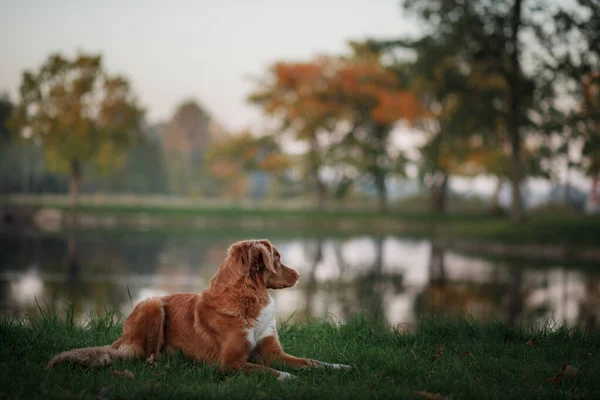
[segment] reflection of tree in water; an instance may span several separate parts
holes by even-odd
[[[357,301],[362,312],[371,317],[382,322],[386,322],[384,302],[385,286],[386,280],[383,271],[383,247],[384,239],[381,237],[376,237],[372,239],[375,246],[375,259],[372,267],[364,277],[356,279],[357,287],[356,291],[357,295]]]
[[[428,266],[429,276],[429,280],[431,284],[435,285],[439,285],[443,286],[445,283],[445,249],[434,241],[431,246],[431,250],[430,255]]]
[[[305,284],[306,313],[314,317],[314,306],[315,296],[319,289],[323,290],[328,301],[333,297],[340,306],[342,315],[337,316],[346,320],[359,313],[386,323],[384,295],[389,292],[396,292],[402,289],[401,277],[393,274],[383,274],[383,249],[384,239],[376,236],[373,240],[375,251],[375,258],[372,265],[361,268],[364,272],[349,280],[348,277],[353,275],[351,268],[344,258],[341,249],[343,241],[333,243],[334,252],[340,272],[340,278],[334,281],[325,282],[321,285],[317,282],[316,275],[317,265],[322,261],[323,253],[323,241],[319,238],[316,248],[307,256],[312,262],[310,272]]]
[[[13,235],[0,238],[0,254],[6,262],[1,268],[15,272],[27,272],[33,267],[41,274],[44,286],[45,299],[39,299],[42,306],[66,299],[73,304],[75,313],[87,312],[85,307],[93,306],[89,311],[100,314],[123,303],[128,297],[126,281],[118,276],[135,272],[154,273],[164,238],[159,236],[143,238],[132,236],[124,237],[76,233],[76,231],[69,231],[65,234],[38,234],[26,236]],[[59,310],[65,306],[59,302],[55,304]],[[36,312],[35,308],[26,311]],[[4,302],[14,301],[8,299]]]
[[[472,315],[477,318],[490,319],[503,315],[502,304],[502,294],[505,289],[502,284],[494,281],[484,283],[468,280],[449,280],[446,272],[445,248],[434,241],[432,241],[428,266],[428,281],[424,288],[416,297],[414,304],[415,313],[418,317],[422,315],[435,315],[439,316],[448,315],[454,315],[463,316]]]
[[[584,291],[584,296],[578,308],[579,311],[577,324],[582,328],[588,330],[598,329],[600,326],[600,283],[599,285],[600,277],[599,275],[588,272],[585,274]]]
[[[197,276],[201,275],[209,279],[214,273],[225,256],[227,249],[232,239],[222,239],[218,240],[212,239],[193,237],[172,237],[165,241],[163,249],[164,258],[159,265],[158,273],[164,276]],[[172,286],[167,291],[181,291],[180,287]],[[200,291],[203,288],[194,288],[194,290]],[[210,269],[206,272],[204,269]]]
[[[304,249],[307,257],[311,262],[310,271],[306,280],[305,281],[305,311],[307,316],[314,316],[314,310],[313,306],[318,286],[316,275],[317,266],[323,260],[323,248],[324,242],[322,238],[318,238],[313,249],[308,243],[305,243]]]
[[[518,318],[520,318],[523,312],[523,306],[524,304],[522,287],[523,283],[523,271],[519,268],[513,268],[510,272],[508,295],[508,322],[514,325]]]
[[[77,244],[76,233],[71,230],[67,235],[67,253],[66,257],[67,273],[67,283],[69,287],[71,287],[77,284],[81,277],[81,263],[79,259],[79,253],[77,248]]]

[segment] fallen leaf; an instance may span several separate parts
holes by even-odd
[[[579,373],[579,369],[570,365],[564,364],[563,363],[562,372],[565,376],[574,377]]]
[[[529,381],[525,381],[524,384],[525,386],[530,387],[532,386],[530,382]]]
[[[444,345],[442,345],[438,347],[436,353],[432,356],[432,360],[435,360],[439,358],[443,355],[444,349]],[[432,347],[432,350],[436,350],[435,347]]]
[[[417,396],[427,399],[432,400],[445,400],[445,398],[442,394],[438,393],[431,393],[424,391],[418,391],[414,390],[412,393]]]
[[[553,377],[548,380],[552,383],[559,383],[563,378],[563,374],[564,373],[560,372]]]
[[[581,358],[586,359],[590,358],[592,355],[592,353],[583,353],[579,356],[581,356]]]
[[[134,377],[134,376],[130,371],[126,370],[122,371],[124,372],[113,370],[111,370],[111,373],[116,376],[120,377],[124,377],[128,379],[133,379]]]
[[[464,351],[460,357],[461,359],[468,356],[472,356],[472,353],[469,351]]]
[[[146,388],[153,391],[157,391],[161,389],[162,385],[160,382],[153,382],[145,385]]]
[[[531,348],[537,347],[536,346],[536,340],[530,340],[527,342],[527,346]]]

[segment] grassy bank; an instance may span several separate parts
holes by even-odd
[[[551,208],[530,212],[525,223],[515,224],[507,217],[492,216],[480,211],[439,214],[396,206],[387,213],[356,207],[316,210],[303,205],[282,203],[272,205],[203,202],[196,204],[188,200],[156,201],[135,199],[139,202],[114,199],[95,200],[91,198],[84,200],[78,209],[76,229],[70,224],[68,200],[65,196],[52,198],[27,196],[14,198],[0,197],[0,205],[18,207],[26,222],[8,228],[0,226],[0,233],[31,235],[41,231],[56,234],[75,229],[79,235],[91,234],[114,235],[146,235],[233,237],[266,237],[270,238],[299,237],[327,238],[369,235],[373,237],[394,236],[418,239],[431,239],[444,248],[462,253],[493,257],[559,262],[600,263],[600,215],[585,215],[561,208]]]
[[[563,328],[534,330],[523,327],[514,328],[498,323],[482,325],[472,321],[458,320],[441,322],[433,320],[422,321],[414,334],[402,333],[359,318],[340,326],[322,322],[309,322],[298,325],[285,325],[280,328],[281,342],[290,353],[356,366],[352,371],[321,370],[301,371],[278,367],[295,374],[297,379],[287,382],[277,382],[272,376],[263,374],[224,376],[212,367],[194,363],[179,355],[168,356],[152,366],[134,360],[119,362],[105,369],[86,370],[66,364],[47,371],[44,366],[53,353],[72,348],[109,343],[120,335],[120,325],[112,325],[105,319],[96,321],[90,329],[79,328],[53,318],[36,319],[26,322],[1,317],[0,326],[0,392],[9,398],[224,398],[232,399],[265,398],[414,398],[437,393],[448,398],[561,398],[600,398],[600,364],[597,359],[600,352],[600,333],[584,333]],[[132,380],[117,374],[126,370],[133,374]]]

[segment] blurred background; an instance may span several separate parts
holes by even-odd
[[[341,322],[359,313],[411,330],[422,316],[456,315],[515,323],[558,323],[598,330],[600,318],[600,0],[459,0],[197,1],[25,1],[0,3],[0,313],[36,315],[50,307],[81,320],[115,309],[127,314],[138,301],[153,295],[204,290],[234,240],[266,237],[279,248],[286,263],[302,273],[295,288],[274,292],[280,319],[326,318]]]

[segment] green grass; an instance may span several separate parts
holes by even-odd
[[[422,320],[414,333],[402,333],[363,318],[357,318],[343,325],[320,321],[311,321],[295,325],[283,323],[279,333],[285,349],[292,354],[354,365],[351,371],[326,370],[295,370],[279,367],[295,374],[298,379],[280,383],[268,374],[244,374],[222,375],[213,367],[192,362],[181,355],[167,356],[152,366],[136,360],[122,361],[103,369],[86,370],[72,365],[60,365],[48,371],[44,366],[53,354],[70,348],[108,344],[120,335],[120,324],[112,324],[109,318],[97,319],[87,328],[76,327],[69,318],[65,321],[46,313],[43,318],[20,320],[5,316],[0,318],[0,392],[11,398],[225,398],[229,399],[268,398],[294,399],[298,398],[355,399],[376,398],[418,398],[412,391],[439,393],[448,398],[510,398],[545,399],[600,398],[600,332],[587,333],[562,327],[534,329],[523,327],[510,327],[502,323],[480,324],[472,320]],[[555,384],[548,380],[560,372],[563,363],[578,368],[577,376],[566,376]],[[110,370],[123,371],[127,369],[133,373],[133,380],[115,376]]]
[[[245,211],[223,210],[222,214],[214,210],[214,214],[200,212],[196,214],[172,216],[158,216],[164,223],[157,227],[139,225],[135,216],[138,212],[110,214],[118,219],[116,225],[107,226],[100,222],[86,228],[96,231],[111,232],[136,231],[153,232],[166,232],[175,234],[196,235],[208,230],[215,235],[224,235],[231,234],[232,230],[250,233],[258,233],[281,236],[346,236],[359,234],[378,235],[396,235],[419,238],[430,237],[453,240],[467,240],[477,242],[499,242],[511,244],[545,244],[585,247],[597,247],[600,234],[600,216],[577,215],[571,214],[567,215],[539,214],[530,215],[524,224],[515,224],[507,218],[493,217],[483,214],[460,214],[442,215],[430,213],[415,213],[409,214],[398,212],[386,214],[371,212],[332,212],[322,211],[311,213],[304,210],[295,214],[291,211]],[[202,226],[194,225],[198,219],[202,219]],[[86,211],[92,215],[96,215],[94,211]]]

